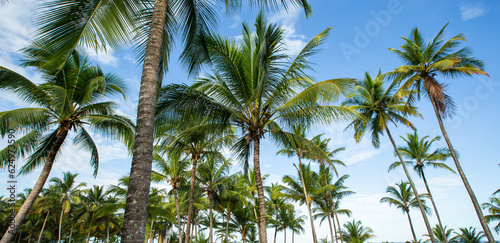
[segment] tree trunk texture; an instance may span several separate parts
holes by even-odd
[[[428,234],[432,243],[436,243],[431,227],[428,220],[427,215],[422,202],[412,179],[408,171],[405,163],[396,145],[388,128],[386,127],[385,129],[388,136],[397,154],[405,173],[408,179],[414,194],[417,200],[426,228],[428,232]]]
[[[8,227],[0,242],[1,243],[8,243],[12,242],[19,228],[22,224],[25,218],[36,199],[39,195],[47,179],[48,178],[58,152],[68,134],[69,125],[60,125],[59,130],[56,135],[56,140],[51,148],[46,161],[39,177],[32,190],[19,210],[14,218],[13,228]]]
[[[453,158],[455,165],[467,191],[472,202],[477,215],[484,232],[487,238],[489,243],[495,243],[494,238],[490,230],[483,214],[481,208],[473,191],[459,162],[458,158],[452,145],[451,141],[448,136],[445,128],[435,100],[431,97],[430,99],[434,109],[441,131]]]
[[[127,194],[125,210],[121,238],[121,243],[143,243],[145,239],[145,232],[147,221],[147,210],[149,198],[151,172],[152,162],[153,138],[156,100],[158,81],[158,74],[162,50],[164,27],[167,10],[167,0],[155,0],[152,19],[150,27],[144,60],[139,97],[137,119],[132,161],[130,176],[130,182]]]

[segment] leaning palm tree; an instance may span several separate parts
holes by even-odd
[[[191,49],[200,49],[194,42],[204,38],[217,23],[216,8],[218,4],[212,1],[205,0],[201,1],[187,0],[174,1],[164,0],[147,1],[131,0],[93,0],[89,2],[85,1],[65,0],[52,0],[44,4],[37,19],[40,26],[38,32],[38,39],[57,51],[49,65],[59,67],[68,59],[69,53],[81,45],[95,49],[105,50],[108,45],[114,48],[118,47],[134,38],[138,52],[139,59],[143,64],[138,106],[137,124],[138,129],[135,138],[131,174],[131,195],[127,206],[125,224],[122,231],[128,236],[121,239],[125,242],[143,240],[146,219],[147,201],[151,170],[153,146],[154,121],[154,108],[156,100],[158,85],[168,67],[168,61],[176,34],[180,34],[185,45],[184,53],[195,52]],[[266,8],[279,6],[277,0],[248,0],[251,5]],[[289,0],[293,5],[302,7],[308,16],[312,12],[306,0]],[[237,9],[241,4],[240,0],[224,1],[227,9]],[[182,57],[191,69],[195,69],[197,61],[186,54]],[[286,9],[289,1],[279,1]]]
[[[413,236],[414,242],[418,242],[413,226],[409,212],[411,208],[419,208],[418,202],[415,195],[412,191],[407,182],[396,183],[397,188],[392,186],[387,187],[386,192],[392,195],[388,197],[384,197],[379,201],[382,203],[387,203],[390,205],[402,210],[403,214],[406,214],[408,218],[411,230]],[[424,198],[428,197],[424,194],[420,194],[421,202],[424,203]],[[424,204],[425,209],[428,210],[430,209]]]
[[[159,105],[165,110],[173,109],[179,112],[192,113],[203,113],[207,117],[236,126],[242,130],[242,135],[233,148],[238,158],[244,161],[247,168],[252,146],[253,148],[253,159],[257,188],[259,215],[258,219],[260,243],[267,243],[265,203],[260,166],[260,141],[267,134],[276,141],[285,139],[290,134],[283,131],[280,126],[289,127],[294,124],[328,123],[353,117],[355,113],[348,108],[329,105],[325,102],[336,101],[351,88],[352,80],[346,79],[327,80],[314,85],[312,78],[304,73],[310,69],[308,58],[317,52],[317,47],[324,42],[329,30],[324,31],[309,42],[292,62],[285,53],[283,30],[275,24],[267,24],[261,14],[256,21],[256,33],[254,34],[250,26],[244,24],[242,38],[238,43],[217,35],[211,35],[204,39],[207,51],[207,60],[213,71],[197,81],[193,87],[182,85],[171,85],[166,93],[160,98]],[[172,115],[171,111],[164,115]]]
[[[493,221],[499,221],[499,222],[495,227],[496,233],[500,232],[500,197],[496,196],[498,197],[491,197],[489,202],[487,203],[483,203],[482,205],[483,209],[487,210],[491,214],[485,216],[488,223],[492,222]]]
[[[362,137],[367,131],[371,132],[373,146],[377,148],[380,146],[380,135],[385,132],[389,138],[399,159],[410,184],[417,201],[429,235],[431,239],[432,243],[436,243],[429,223],[424,205],[420,202],[420,198],[413,181],[403,160],[402,156],[397,147],[389,130],[388,124],[392,123],[397,126],[397,122],[414,129],[413,124],[405,117],[409,115],[414,116],[420,116],[415,107],[405,104],[400,95],[394,94],[396,90],[396,82],[394,82],[384,89],[384,83],[380,72],[374,80],[367,72],[365,78],[356,85],[355,91],[343,104],[349,106],[358,110],[364,119],[360,118],[354,120],[349,126],[354,127],[355,132],[354,137],[356,141],[360,141]]]
[[[16,216],[13,231],[17,230],[46,182],[59,151],[71,130],[76,132],[73,142],[76,146],[91,153],[90,163],[94,170],[94,176],[97,175],[99,160],[97,147],[87,130],[89,128],[107,137],[124,141],[132,142],[134,126],[128,118],[115,114],[115,103],[104,99],[114,94],[124,94],[124,84],[116,75],[106,74],[97,66],[90,65],[85,57],[73,52],[71,60],[67,61],[62,72],[45,69],[41,69],[47,82],[38,85],[19,74],[0,66],[0,89],[11,91],[18,95],[22,100],[36,107],[23,108],[0,112],[0,133],[3,137],[11,129],[26,134],[14,143],[14,151],[15,157],[30,155],[21,169],[20,174],[28,174],[36,168],[43,166],[42,171],[30,194]],[[30,65],[35,62],[46,62],[50,53],[46,50],[40,50],[39,55],[34,57],[25,65]],[[0,153],[1,168],[6,166],[6,161],[12,150],[3,149]],[[13,234],[5,234],[0,242],[8,242],[12,240]]]
[[[362,243],[371,238],[375,237],[373,230],[371,228],[364,226],[362,226],[361,221],[359,221],[353,220],[352,222],[348,222],[344,223],[343,236],[345,241],[349,243]]]
[[[156,152],[153,156],[153,161],[157,169],[152,172],[152,181],[160,182],[165,181],[171,186],[174,196],[176,210],[176,214],[177,224],[179,232],[181,231],[181,225],[180,210],[178,198],[178,189],[181,184],[185,181],[185,175],[187,168],[189,164],[187,159],[183,159],[180,155],[172,154],[166,160]],[[179,234],[179,242],[182,242],[182,234]]]
[[[423,94],[430,99],[442,133],[453,159],[458,172],[471,199],[477,215],[489,242],[491,243],[495,242],[493,237],[482,212],[479,204],[460,164],[457,156],[443,124],[443,118],[452,117],[454,106],[452,99],[446,92],[446,85],[436,80],[437,75],[454,78],[462,76],[487,75],[483,70],[483,62],[471,57],[469,48],[455,49],[465,38],[462,33],[444,42],[444,31],[447,25],[445,25],[431,42],[425,43],[418,28],[413,29],[409,38],[403,38],[405,42],[401,47],[402,50],[390,49],[394,52],[406,63],[387,74],[401,81],[405,80],[401,86],[401,91],[411,88],[419,93],[408,96],[408,102],[412,103]]]
[[[58,238],[58,243],[61,242],[61,233],[63,218],[64,213],[68,213],[73,205],[80,204],[81,200],[81,188],[86,186],[86,183],[82,183],[76,184],[75,179],[78,174],[72,174],[69,172],[65,172],[63,175],[63,179],[57,178],[53,178],[49,181],[53,183],[52,186],[55,190],[49,190],[49,192],[59,199],[62,207],[59,221]]]
[[[407,132],[407,137],[400,137],[406,142],[406,146],[399,146],[398,149],[403,157],[410,160],[404,162],[410,164],[414,164],[414,169],[422,179],[427,190],[427,194],[432,204],[435,213],[438,220],[439,228],[440,229],[444,230],[438,211],[434,201],[423,170],[427,167],[445,169],[455,173],[454,170],[440,161],[444,161],[451,156],[447,148],[438,148],[431,152],[431,146],[435,141],[439,141],[440,137],[437,136],[427,142],[428,135],[420,139],[416,131],[412,134]],[[389,171],[399,167],[402,163],[397,161],[389,166]],[[447,243],[447,238],[444,238],[444,243]],[[442,234],[446,234],[443,230]]]

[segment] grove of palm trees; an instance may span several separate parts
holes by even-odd
[[[0,198],[0,243],[19,242],[228,243],[308,242],[317,243],[407,242],[496,242],[500,237],[500,203],[498,147],[498,80],[499,53],[495,45],[500,32],[490,24],[500,21],[500,5],[496,2],[440,2],[387,0],[359,3],[331,0],[156,0],[152,1],[124,0],[0,0]]]

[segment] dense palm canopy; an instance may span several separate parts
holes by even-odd
[[[116,75],[104,73],[98,66],[91,65],[83,55],[73,52],[70,59],[65,64],[62,71],[40,68],[46,82],[37,85],[19,74],[0,66],[0,88],[14,93],[33,107],[0,112],[0,132],[3,137],[11,129],[25,135],[14,143],[14,157],[28,157],[25,163],[20,170],[20,174],[26,174],[43,165],[42,173],[25,203],[16,216],[16,231],[24,219],[46,181],[58,153],[70,131],[75,131],[73,142],[75,146],[91,153],[90,163],[94,170],[94,176],[98,175],[99,157],[96,145],[87,129],[89,128],[105,137],[125,141],[130,145],[133,138],[134,124],[127,118],[115,114],[115,104],[105,99],[115,94],[124,94],[124,84]],[[30,56],[25,65],[38,65],[48,61],[49,51],[39,48],[36,55]],[[5,149],[0,152],[1,167],[5,167],[9,151]],[[32,54],[37,49],[31,49]],[[5,234],[5,238],[12,234]]]
[[[458,172],[470,197],[482,227],[490,243],[494,243],[494,239],[484,217],[476,197],[462,169],[455,151],[444,126],[442,119],[453,115],[455,106],[452,99],[446,91],[446,85],[435,78],[441,76],[447,78],[455,78],[463,76],[486,75],[483,62],[472,57],[470,49],[466,47],[457,50],[457,48],[462,42],[466,40],[464,34],[459,34],[448,40],[445,40],[444,31],[447,25],[445,25],[429,43],[425,43],[423,38],[418,28],[412,30],[409,38],[403,37],[404,43],[399,49],[390,49],[400,57],[405,64],[386,74],[390,77],[394,77],[396,81],[401,82],[400,92],[406,93],[409,88],[416,92],[410,92],[407,99],[408,104],[412,104],[423,95],[428,98],[431,102],[442,133],[453,159]]]

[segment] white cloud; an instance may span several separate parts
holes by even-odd
[[[302,12],[297,8],[291,8],[287,11],[283,9],[280,11],[272,15],[269,19],[270,22],[280,24],[284,31],[285,42],[287,51],[289,55],[294,56],[298,54],[307,43],[306,41],[306,37],[298,32],[296,28],[296,24]]]
[[[483,16],[489,9],[486,7],[481,3],[477,3],[471,4],[473,3],[469,4],[461,4],[460,7],[461,20],[465,21]]]
[[[118,62],[118,58],[113,55],[114,51],[110,46],[106,46],[106,50],[96,50],[92,48],[86,47],[81,48],[87,53],[89,57],[95,60],[101,64],[113,66],[111,67],[117,67]]]

